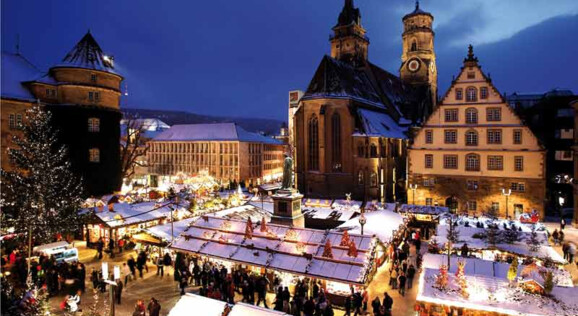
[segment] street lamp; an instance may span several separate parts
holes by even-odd
[[[366,224],[367,220],[364,214],[364,210],[361,210],[361,215],[359,219],[359,222],[361,226],[361,233],[363,236],[364,232],[364,225]]]
[[[507,192],[505,188],[502,188],[502,196],[503,194],[506,198],[506,219],[509,219],[508,204],[508,199],[511,194],[511,189],[507,189]]]
[[[415,196],[418,185],[416,184],[410,184],[409,186],[410,188],[413,192],[413,200],[412,204],[415,205]]]

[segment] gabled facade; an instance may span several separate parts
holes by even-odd
[[[368,58],[369,40],[362,25],[360,9],[354,7],[352,0],[346,0],[337,22],[333,28],[334,34],[330,39],[331,54],[323,57],[307,89],[296,106],[290,104],[290,109],[295,109],[290,133],[294,138],[297,184],[300,192],[312,197],[342,198],[348,193],[352,193],[353,198],[365,200],[393,201],[405,198],[406,152],[410,124],[422,122],[427,110],[433,105],[431,90],[426,81],[423,85],[413,85],[371,63]]]
[[[119,106],[120,94],[120,85],[123,77],[114,70],[113,57],[105,54],[89,31],[64,58],[61,62],[51,67],[48,73],[34,72],[25,66],[25,60],[21,55],[2,54],[2,63],[18,69],[7,70],[9,77],[5,77],[3,68],[3,81],[7,78],[10,89],[2,91],[2,130],[15,131],[10,125],[11,113],[18,119],[32,103],[39,102],[44,108],[52,113],[52,125],[58,132],[58,140],[68,148],[68,155],[74,172],[83,179],[86,194],[93,196],[111,193],[120,189],[120,154],[119,147],[121,114]],[[9,162],[5,157],[5,149],[11,146],[9,141],[2,139],[2,168],[10,168]]]
[[[487,76],[483,73],[470,45],[468,55],[460,72],[438,106],[417,134],[409,150],[409,183],[417,186],[415,193],[415,204],[443,205],[450,206],[452,198],[457,199],[457,211],[478,214],[486,212],[491,208],[497,208],[501,216],[515,216],[536,210],[543,216],[544,212],[545,184],[545,150],[534,135],[509,106]]]

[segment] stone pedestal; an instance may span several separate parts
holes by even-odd
[[[301,209],[301,202],[303,195],[294,190],[281,189],[277,191],[272,197],[274,204],[274,212],[271,219],[271,223],[295,227],[300,228],[304,228],[305,222]]]

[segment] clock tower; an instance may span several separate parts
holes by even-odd
[[[368,58],[368,50],[369,40],[366,35],[366,31],[361,24],[361,15],[359,9],[354,7],[353,0],[345,0],[344,6],[339,16],[338,22],[333,28],[334,34],[330,37],[331,47],[331,57],[351,64],[356,67],[365,65]]]
[[[437,72],[434,48],[434,33],[432,28],[433,20],[433,15],[420,9],[419,1],[416,1],[416,6],[414,11],[404,16],[402,20],[404,24],[404,31],[402,35],[403,50],[401,58],[400,76],[404,83],[428,89],[431,97],[431,104],[435,108],[437,96]]]

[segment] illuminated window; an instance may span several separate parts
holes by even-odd
[[[487,121],[501,121],[501,108],[487,108],[486,111]]]
[[[458,122],[458,109],[446,109],[444,113],[445,113],[445,122]]]
[[[492,202],[491,206],[492,210],[497,211],[499,211],[499,202]]]
[[[358,185],[363,185],[364,183],[364,174],[362,170],[359,170],[358,173]]]
[[[461,88],[456,88],[455,91],[455,96],[456,100],[463,100],[463,89]]]
[[[457,130],[444,130],[444,142],[447,144],[456,144],[457,142]]]
[[[491,129],[487,130],[487,143],[490,144],[501,144],[502,142],[502,130],[498,129]]]
[[[100,150],[97,148],[93,148],[89,149],[89,161],[95,163],[101,162],[100,161]]]
[[[426,130],[426,134],[425,136],[427,145],[428,144],[432,144],[433,142],[433,131],[431,130]]]
[[[423,186],[426,187],[434,187],[435,185],[435,178],[424,178],[423,181]]]
[[[88,121],[88,131],[91,132],[99,132],[100,130],[100,119],[98,118],[89,118]]]
[[[522,130],[520,129],[515,129],[513,132],[513,143],[516,144],[522,144]]]
[[[444,168],[447,169],[457,169],[458,167],[458,156],[456,155],[445,155],[443,156],[444,160]]]
[[[515,156],[515,171],[523,171],[524,169],[524,161],[523,156]]]
[[[478,188],[479,184],[477,180],[467,180],[466,183],[467,190],[471,191],[475,191],[479,189]]]
[[[519,182],[512,182],[510,187],[512,191],[519,192],[524,192],[525,190],[525,183]]]
[[[16,125],[15,114],[9,114],[9,128],[11,129],[15,129],[16,127]]]
[[[487,99],[488,97],[488,88],[486,87],[481,87],[480,90],[480,98],[483,99]]]
[[[479,171],[480,169],[480,156],[477,154],[469,154],[467,155],[466,156],[466,171]]]

